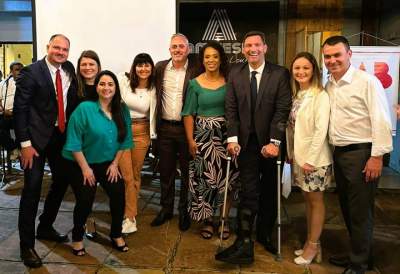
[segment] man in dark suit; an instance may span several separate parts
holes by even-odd
[[[158,138],[159,166],[161,186],[161,197],[160,201],[162,208],[151,224],[153,226],[160,226],[168,220],[172,218],[174,205],[176,162],[178,159],[181,173],[181,180],[179,206],[179,228],[183,231],[187,230],[190,226],[190,220],[187,209],[189,173],[188,166],[189,158],[188,145],[186,139],[181,113],[185,99],[186,91],[189,80],[197,76],[198,67],[194,59],[188,57],[190,50],[188,40],[182,33],[172,35],[169,50],[171,55],[171,59],[158,62],[155,67],[157,99],[157,120],[156,125]]]
[[[69,39],[60,33],[52,36],[47,47],[47,57],[23,68],[17,80],[14,105],[15,129],[17,140],[21,145],[21,165],[24,170],[24,183],[20,203],[18,228],[19,226],[21,259],[28,267],[39,267],[42,263],[34,248],[35,240],[35,222],[41,190],[45,162],[47,158],[51,171],[53,180],[46,198],[42,215],[37,230],[37,238],[60,242],[68,241],[68,236],[59,234],[52,226],[55,220],[64,195],[68,186],[67,176],[64,172],[66,160],[61,156],[61,150],[65,141],[66,121],[77,104],[77,84],[72,63],[67,61],[70,44]]]
[[[277,204],[276,160],[279,153],[280,144],[283,139],[287,120],[291,105],[291,96],[288,70],[282,67],[265,61],[265,54],[267,50],[264,33],[257,31],[251,31],[245,35],[242,45],[242,52],[247,59],[247,63],[237,65],[231,70],[228,82],[225,104],[225,113],[227,121],[228,135],[228,151],[231,155],[238,156],[239,164],[241,188],[239,196],[240,202],[238,210],[238,225],[237,238],[234,244],[216,255],[216,259],[235,264],[247,264],[254,262],[254,246],[251,236],[253,224],[257,215],[257,240],[269,251],[273,253],[277,251],[271,243],[271,234],[276,220]]]

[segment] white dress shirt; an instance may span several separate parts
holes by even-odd
[[[181,121],[181,113],[183,105],[183,89],[186,72],[188,65],[188,60],[183,67],[178,69],[174,67],[171,60],[167,65],[165,69],[163,84],[164,90],[162,94],[162,119],[170,120]]]
[[[377,78],[363,71],[350,66],[348,70],[338,82],[331,74],[325,88],[329,94],[331,107],[329,131],[329,142],[335,146],[344,146],[359,143],[372,143],[371,156],[379,156],[392,151],[392,145],[391,124],[388,105],[384,90],[381,84]]]

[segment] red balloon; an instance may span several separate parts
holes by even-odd
[[[385,89],[391,86],[393,81],[392,82],[392,78],[389,74],[382,72],[378,72],[380,73],[375,73],[375,75],[380,81]]]

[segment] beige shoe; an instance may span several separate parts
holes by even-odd
[[[126,218],[123,220],[122,229],[122,233],[126,234],[133,233],[137,231],[137,226],[135,218],[132,220],[128,218]]]

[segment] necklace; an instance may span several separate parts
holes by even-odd
[[[211,79],[207,77],[207,75],[205,72],[204,77],[205,79],[210,82],[217,82],[221,79],[219,77],[215,79]]]

